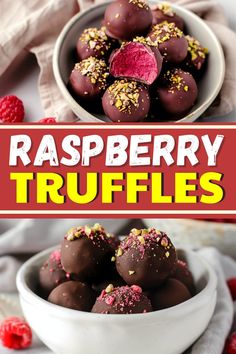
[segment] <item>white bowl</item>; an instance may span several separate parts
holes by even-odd
[[[29,260],[22,266],[17,275],[17,285],[20,295],[20,300],[24,314],[31,327],[45,344],[56,353],[61,354],[121,354],[171,354],[180,354],[190,346],[205,330],[213,314],[216,302],[216,288],[217,282],[215,273],[212,269],[200,256],[193,252],[184,250],[179,251],[187,261],[193,274],[198,293],[194,297],[187,301],[171,308],[145,314],[123,315],[113,315],[95,314],[68,309],[49,303],[35,294],[37,286],[37,276],[39,268],[49,255],[52,249],[40,253]]]
[[[150,225],[150,224],[159,229],[164,230],[171,235],[171,239],[177,247],[180,246],[195,248],[204,247],[213,247],[217,248],[220,252],[224,253],[236,259],[236,223],[228,223],[211,221],[207,221],[195,219],[144,219],[145,225]]]
[[[84,121],[96,122],[111,121],[104,115],[98,115],[92,114],[85,110],[72,96],[67,87],[68,80],[70,73],[73,68],[75,63],[73,54],[75,50],[77,40],[82,31],[86,28],[93,26],[100,26],[108,2],[94,6],[85,11],[81,12],[73,17],[66,25],[63,29],[57,40],[54,51],[53,64],[54,75],[59,88],[66,101],[77,117]],[[210,28],[198,16],[182,7],[173,4],[173,9],[184,19],[188,32],[199,40],[203,45],[209,49],[209,59],[207,69],[199,84],[199,96],[196,104],[188,115],[177,122],[193,122],[204,113],[216,98],[223,84],[225,73],[225,62],[223,52],[220,43]],[[151,6],[159,1],[150,1]]]

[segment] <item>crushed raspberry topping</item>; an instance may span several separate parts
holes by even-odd
[[[132,308],[134,308],[137,304],[138,303],[142,301],[144,296],[142,290],[139,286],[135,285],[131,286],[132,287],[126,286],[119,287],[115,288],[111,283],[106,289],[102,291],[101,295],[99,296],[98,300],[101,301],[105,302],[108,306],[112,306],[119,312],[127,313],[127,311],[132,314]],[[143,312],[148,312],[146,308]],[[108,313],[107,310],[106,313]]]
[[[151,249],[155,246],[163,247],[166,251],[166,256],[168,259],[169,255],[168,249],[169,251],[173,246],[168,237],[165,233],[154,228],[147,229],[132,229],[129,235],[126,239],[122,241],[116,253],[116,256],[119,257],[123,255],[127,250],[131,248],[139,250],[140,255],[143,260],[146,250]]]

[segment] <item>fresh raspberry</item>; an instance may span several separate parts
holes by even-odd
[[[232,278],[227,281],[227,282],[231,295],[233,300],[236,301],[236,278]]]
[[[31,329],[27,323],[22,319],[17,317],[9,317],[2,322],[0,326],[0,339],[2,342],[3,346],[13,349],[21,349],[26,348],[30,346],[32,342],[32,333]]]
[[[228,339],[226,343],[226,347],[225,348],[226,354],[236,354],[236,332],[232,333],[230,337]]]
[[[0,119],[1,123],[14,123],[21,122],[25,119],[24,118],[25,113],[23,103],[19,98],[13,95],[9,96],[7,96],[0,98]]]
[[[49,118],[44,118],[40,120],[39,119],[39,123],[44,123],[48,124],[52,123],[56,123],[56,118],[52,117],[47,117]]]

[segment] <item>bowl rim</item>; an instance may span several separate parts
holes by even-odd
[[[111,2],[111,0],[105,0],[103,3],[91,6],[75,15],[69,20],[63,28],[56,41],[53,53],[53,61],[52,61],[54,77],[58,87],[66,100],[77,117],[76,120],[106,123],[106,122],[90,113],[79,104],[73,97],[67,88],[62,78],[59,62],[61,50],[65,39],[68,33],[75,23],[83,17],[97,8],[103,7]],[[225,76],[225,60],[222,47],[218,39],[212,30],[201,18],[191,11],[190,11],[182,6],[175,4],[171,4],[174,10],[180,11],[186,15],[195,19],[205,30],[211,38],[214,43],[219,58],[218,77],[218,84],[213,89],[207,100],[203,102],[200,106],[181,119],[172,122],[178,123],[191,122],[193,116],[196,116],[195,120],[199,118],[211,105],[221,90]],[[160,3],[163,1],[157,0],[150,0],[150,6]],[[77,116],[76,110],[78,105],[81,111],[81,115],[83,118]]]
[[[128,316],[124,314],[111,314],[107,315],[80,311],[63,307],[61,306],[50,303],[42,298],[31,290],[27,285],[25,279],[25,275],[30,267],[41,258],[46,258],[54,249],[60,246],[54,246],[39,253],[32,257],[22,265],[17,274],[16,283],[18,291],[23,300],[35,306],[39,307],[48,314],[54,315],[64,318],[87,320],[94,320],[107,323],[115,321],[117,322],[122,321],[128,322],[139,319],[145,321],[156,320],[158,315],[158,320],[165,320],[165,317],[170,317],[174,310],[175,315],[183,315],[188,312],[192,312],[195,307],[202,307],[202,303],[211,296],[216,291],[217,283],[217,279],[216,274],[211,265],[206,262],[204,258],[195,252],[183,247],[176,249],[187,255],[198,258],[198,260],[206,271],[208,277],[208,281],[205,287],[197,294],[188,300],[178,305],[165,309],[142,314],[132,314]]]

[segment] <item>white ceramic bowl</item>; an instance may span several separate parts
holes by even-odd
[[[121,354],[171,354],[180,354],[190,346],[205,330],[213,314],[216,302],[216,288],[217,282],[215,273],[212,269],[199,255],[190,251],[180,250],[182,256],[186,259],[193,274],[198,294],[189,300],[172,308],[145,314],[123,315],[110,315],[87,313],[64,308],[45,301],[34,293],[37,286],[37,276],[39,268],[53,249],[50,249],[40,253],[29,260],[20,269],[17,276],[17,286],[19,291],[22,308],[25,316],[30,325],[42,341],[57,354]]]
[[[94,6],[85,11],[74,16],[66,25],[59,36],[54,49],[53,64],[54,75],[59,88],[62,94],[77,117],[85,121],[96,122],[111,121],[103,115],[98,115],[92,114],[87,111],[80,105],[75,100],[67,88],[67,84],[70,73],[75,63],[73,54],[75,50],[76,43],[79,36],[84,29],[93,26],[100,26],[108,2]],[[225,64],[223,52],[219,41],[211,30],[198,16],[182,7],[173,4],[174,11],[184,19],[188,32],[199,40],[204,46],[208,48],[210,52],[208,66],[205,74],[199,84],[199,96],[196,104],[190,113],[178,122],[192,122],[202,115],[211,104],[217,96],[222,86],[225,74]],[[149,2],[152,5],[158,2],[153,0]]]
[[[144,219],[145,224],[149,226],[150,224],[157,228],[157,229],[164,230],[171,235],[171,239],[177,247],[180,246],[195,248],[204,247],[216,247],[219,251],[228,255],[236,259],[236,223],[228,223],[211,221],[207,221],[195,219]]]

